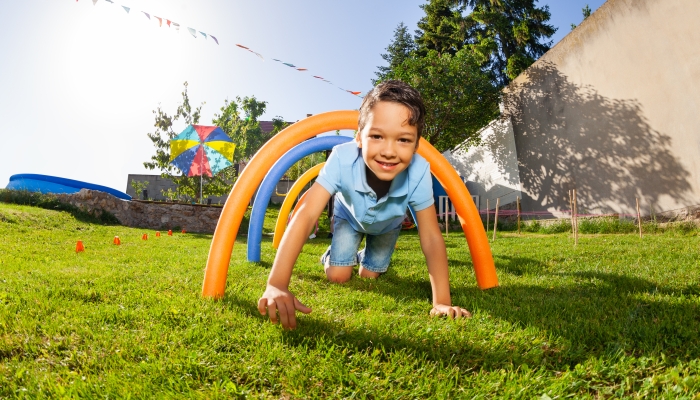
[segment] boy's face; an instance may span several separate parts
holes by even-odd
[[[381,101],[376,103],[368,114],[362,131],[355,137],[362,152],[362,156],[365,163],[380,180],[391,181],[401,172],[407,169],[417,148],[418,140],[417,127],[409,125],[410,110],[400,103]]]

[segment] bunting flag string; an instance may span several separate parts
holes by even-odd
[[[361,97],[361,91],[356,91],[348,90],[336,85],[332,82],[318,75],[312,75],[313,78],[329,84],[343,91],[351,94],[355,96]],[[209,37],[219,46],[219,40],[214,36],[191,27],[187,27],[188,32],[195,38],[197,38],[197,32],[206,39]],[[181,25],[169,19],[153,15],[154,18],[158,20],[159,27],[163,27],[163,19],[165,19],[168,28],[173,27],[178,33]],[[300,72],[307,72],[309,69],[302,67],[298,67],[294,64],[273,58],[272,60],[294,69]],[[264,62],[265,60],[264,56],[246,46],[237,43],[236,46],[249,52],[257,56]],[[130,13],[131,7],[121,4],[120,5],[128,15]],[[141,11],[150,22],[151,19],[151,14],[145,11]],[[103,0],[111,4],[115,4],[113,0]],[[93,5],[96,5],[99,0],[92,0]],[[76,0],[77,3],[80,0]]]
[[[158,20],[159,27],[163,27],[163,19],[165,19],[168,28],[174,27],[177,32],[179,32],[180,24],[176,23],[169,19],[153,15],[154,18]],[[210,37],[214,40],[217,45],[219,45],[218,39],[210,34],[187,27],[188,30],[192,35],[195,39],[197,37],[196,33],[197,31],[205,38]],[[124,5],[120,5],[125,11],[128,15],[130,13],[131,7]],[[149,20],[151,20],[151,14],[145,11],[141,11],[145,16]],[[115,4],[113,0],[104,0],[111,4]],[[92,0],[93,5],[96,5],[99,0]],[[76,0],[77,3],[80,0]]]

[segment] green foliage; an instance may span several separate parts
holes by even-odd
[[[387,62],[388,66],[378,66],[378,72],[375,73],[379,80],[373,80],[373,85],[375,85],[379,82],[388,79],[388,77],[395,68],[403,63],[407,59],[413,57],[413,54],[417,47],[405,24],[401,22],[394,31],[394,36],[391,43],[386,49],[387,53],[380,55]]]
[[[296,180],[303,174],[308,170],[314,166],[323,162],[326,160],[325,154],[321,152],[317,152],[309,155],[301,159],[294,164],[286,173],[287,179]]]
[[[386,76],[390,79],[399,79],[411,85],[421,93],[426,106],[426,123],[423,137],[441,152],[479,143],[478,131],[498,116],[499,89],[492,84],[488,75],[481,70],[479,62],[467,50],[461,50],[452,55],[448,53],[440,54],[432,49],[423,57],[415,57],[407,59]]]
[[[418,29],[415,39],[419,56],[425,56],[429,51],[433,50],[440,54],[448,54],[453,55],[464,46],[465,37],[464,34],[464,18],[462,15],[463,7],[455,7],[452,0],[430,0],[428,3],[420,6],[424,11],[426,15],[418,21]]]
[[[135,191],[135,197],[137,198],[141,195],[142,191],[146,189],[148,187],[149,183],[148,181],[142,181],[142,182],[131,179],[133,180],[129,183]]]
[[[213,177],[193,177],[183,176],[180,170],[170,163],[170,141],[181,132],[173,132],[173,124],[180,119],[185,125],[198,124],[201,116],[201,108],[204,103],[193,110],[187,93],[188,83],[185,81],[182,96],[182,103],[178,106],[174,115],[169,115],[159,107],[153,111],[155,115],[155,131],[147,134],[156,149],[156,154],[151,157],[151,161],[143,163],[148,170],[159,170],[163,178],[170,179],[177,186],[177,190],[184,198],[195,199],[200,199],[200,183],[202,187],[203,197],[210,195],[223,195],[230,186],[225,179],[230,178],[232,168],[228,168]]]
[[[269,238],[262,240],[263,264],[246,262],[246,236],[239,237],[233,250],[225,296],[218,301],[200,298],[201,285],[212,236],[188,234],[155,238],[152,231],[83,223],[67,213],[0,203],[0,379],[0,398],[353,398],[526,398],[695,398],[700,389],[700,291],[697,261],[700,257],[700,236],[583,235],[575,248],[570,234],[542,235],[504,233],[491,245],[501,286],[485,291],[477,289],[469,253],[462,234],[446,238],[453,302],[473,311],[473,319],[456,321],[429,317],[430,282],[416,232],[402,233],[389,271],[375,281],[353,277],[346,285],[329,284],[317,259],[330,240],[316,239],[308,241],[298,259],[290,287],[314,312],[300,316],[298,330],[284,331],[258,314],[256,303],[264,287],[274,253]],[[75,240],[83,240],[87,251],[75,254]],[[111,244],[115,234],[123,240],[121,247]],[[150,240],[140,240],[147,231]]]
[[[582,13],[584,18],[584,20],[590,16],[592,12],[592,11],[588,4],[586,4],[586,6],[582,9]]]
[[[462,25],[464,30],[459,33],[464,39],[464,46],[476,54],[482,61],[484,67],[491,73],[496,85],[504,87],[550,48],[552,42],[547,40],[556,32],[556,28],[547,23],[551,16],[548,6],[535,7],[536,0],[451,0],[452,4],[471,9],[471,13],[465,16]],[[442,0],[431,0],[433,2]]]
[[[269,133],[264,133],[260,127],[259,118],[266,110],[267,101],[259,101],[254,97],[236,97],[235,101],[225,100],[224,105],[220,109],[221,114],[216,114],[212,122],[215,125],[220,127],[233,140],[236,145],[234,159],[239,161],[248,160],[271,138],[287,126],[282,117],[277,117],[273,118],[274,130]]]
[[[592,12],[592,11],[588,4],[586,4],[586,5],[582,10],[583,18],[584,20],[590,16]],[[571,26],[571,30],[575,29],[577,26],[577,25],[572,23]]]
[[[182,96],[182,102],[178,107],[174,116],[170,116],[159,107],[153,112],[156,116],[154,125],[157,131],[147,134],[156,148],[156,154],[152,156],[150,162],[145,162],[144,166],[150,170],[157,169],[161,171],[161,177],[171,179],[177,186],[177,193],[171,196],[187,199],[199,199],[200,189],[200,181],[202,186],[202,198],[209,196],[221,196],[229,193],[237,177],[235,166],[228,167],[211,177],[191,177],[183,176],[180,170],[170,163],[170,140],[180,133],[172,130],[173,123],[180,118],[186,125],[199,124],[201,105],[193,111],[190,102],[187,92],[188,85],[185,81]],[[267,102],[259,101],[254,97],[236,97],[236,101],[230,102],[226,100],[220,114],[216,114],[211,123],[220,127],[233,141],[236,145],[234,159],[238,161],[248,159],[271,137],[283,128],[285,123],[279,116],[274,119],[275,130],[269,134],[265,134],[261,131],[258,119],[265,111]]]

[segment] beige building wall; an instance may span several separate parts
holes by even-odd
[[[461,150],[447,151],[442,153],[450,163],[467,182],[467,187],[471,195],[479,196],[479,209],[486,209],[488,199],[488,208],[493,210],[496,206],[496,199],[500,197],[500,204],[503,205],[515,202],[517,196],[521,196],[519,172],[512,124],[508,121],[495,120],[480,132],[481,144],[465,151]]]
[[[700,9],[700,0],[609,0],[520,76],[507,89],[506,106],[513,125],[525,209],[554,212],[569,208],[567,190],[577,188],[580,211],[594,213],[634,213],[635,197],[640,197],[642,213],[665,211],[700,204],[700,30],[697,26]]]

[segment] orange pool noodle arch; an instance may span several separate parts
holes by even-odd
[[[220,298],[224,295],[229,264],[236,236],[248,205],[255,191],[276,160],[298,143],[325,132],[344,129],[357,130],[358,111],[344,110],[318,114],[300,121],[288,127],[269,140],[254,156],[238,178],[224,206],[211,243],[202,290],[202,297]],[[477,283],[481,289],[488,289],[498,285],[494,262],[486,234],[482,226],[478,212],[465,186],[454,169],[444,157],[425,140],[421,139],[418,151],[431,165],[431,170],[445,189],[451,199],[466,199],[454,202],[470,251],[474,266]]]

